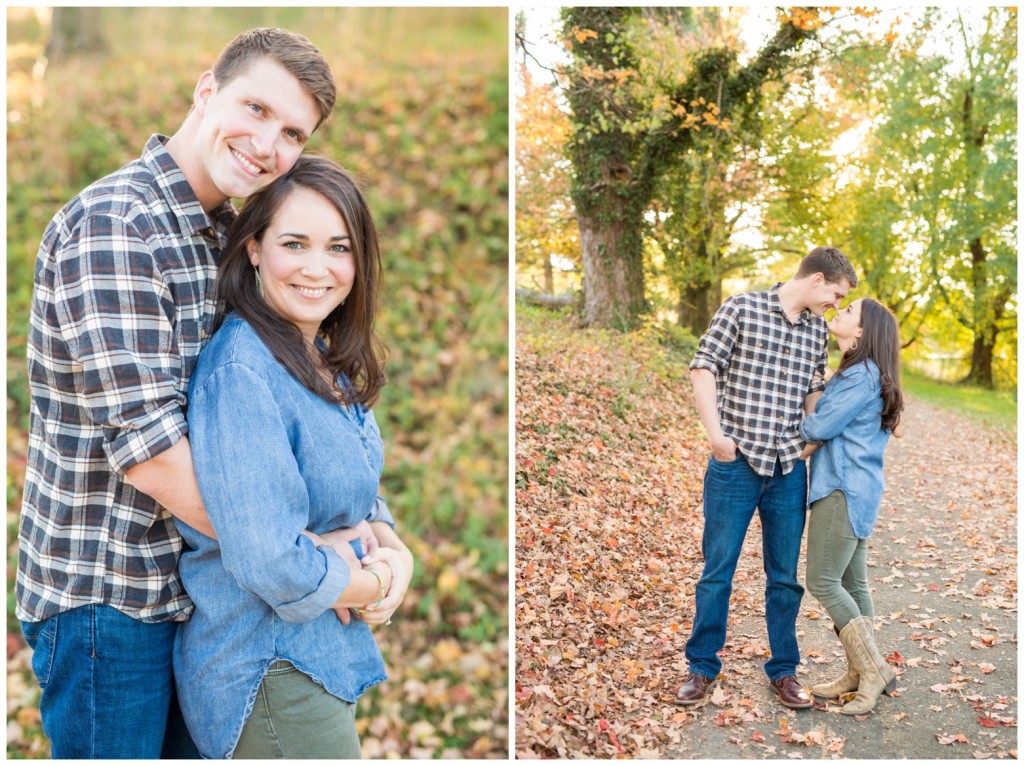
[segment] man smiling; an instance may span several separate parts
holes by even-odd
[[[39,709],[54,758],[159,758],[164,744],[169,709],[174,710],[171,662],[176,622],[187,619],[193,607],[176,572],[182,543],[171,516],[213,536],[195,480],[185,418],[186,391],[199,351],[214,327],[216,269],[226,232],[235,215],[229,199],[247,197],[292,168],[308,138],[332,112],[337,90],[326,59],[307,38],[279,29],[255,29],[236,37],[197,82],[191,110],[173,137],[151,136],[140,158],[87,188],[60,210],[45,231],[37,259],[29,335],[28,366],[32,394],[30,440],[20,532],[17,613],[34,654],[32,665],[43,691]]]

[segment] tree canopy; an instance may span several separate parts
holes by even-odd
[[[580,237],[559,240],[559,255],[574,259],[583,276],[585,323],[628,328],[667,316],[699,335],[726,292],[788,279],[797,260],[816,245],[833,244],[848,254],[862,276],[858,294],[870,294],[891,306],[901,321],[904,345],[917,357],[961,357],[959,375],[985,386],[1016,383],[1016,12],[1015,8],[874,10],[855,8],[783,8],[761,26],[762,43],[749,43],[753,8],[566,8],[547,31],[563,43],[566,61],[549,66],[555,75],[532,83],[531,105],[543,90],[550,108],[559,108],[558,131],[544,129],[542,121],[531,120],[533,145],[544,145],[563,180],[531,198],[517,216],[529,232],[534,211],[556,211],[562,222],[573,210]],[[532,252],[517,237],[517,279],[522,282],[550,247],[537,237]],[[537,191],[532,168],[519,164],[518,190]],[[530,51],[530,35],[522,32],[521,48]],[[527,70],[525,54],[516,65]]]

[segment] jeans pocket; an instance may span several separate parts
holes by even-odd
[[[37,622],[22,622],[23,631],[27,643],[33,650],[31,665],[40,687],[45,687],[51,673],[55,654],[59,619],[59,614],[45,620]]]
[[[740,454],[738,451],[732,461],[724,461],[720,460],[712,454],[711,457],[711,462],[720,466],[733,466],[741,462],[740,458],[741,458]]]

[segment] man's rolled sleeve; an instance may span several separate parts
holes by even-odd
[[[826,385],[825,376],[828,364],[827,343],[819,358],[815,370],[814,376],[808,390],[808,394],[813,394],[823,391]]]
[[[113,438],[104,443],[104,451],[113,470],[123,474],[129,469],[154,457],[168,450],[183,437],[188,435],[188,425],[179,405],[175,402],[169,402],[163,408],[151,412],[152,418],[148,423],[138,424],[114,432]]]
[[[733,301],[727,301],[715,313],[707,331],[700,339],[698,349],[690,365],[690,369],[708,369],[717,375],[728,367],[732,353],[739,335],[739,323],[737,313],[737,307]]]
[[[90,420],[105,430],[104,450],[113,470],[120,473],[172,447],[187,432],[180,381],[182,366],[175,336],[173,300],[149,246],[131,224],[115,216],[89,216],[70,235],[56,259],[53,309],[60,322],[61,332],[76,371],[79,401]]]

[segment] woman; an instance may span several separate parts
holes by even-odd
[[[219,275],[219,292],[229,314],[202,353],[190,383],[188,419],[197,479],[217,540],[178,524],[191,549],[182,555],[178,568],[196,609],[179,630],[173,663],[185,721],[202,755],[214,758],[358,758],[360,754],[353,704],[366,689],[386,678],[383,662],[368,624],[386,622],[404,595],[412,570],[412,556],[378,512],[377,493],[383,458],[380,434],[370,408],[386,378],[373,330],[380,266],[376,231],[361,192],[343,170],[325,158],[302,157],[288,173],[246,202],[231,230]],[[369,521],[380,547],[361,561]]]
[[[867,578],[866,561],[867,542],[877,518],[883,492],[883,455],[890,435],[898,425],[903,406],[899,373],[899,336],[897,323],[890,310],[870,297],[854,301],[831,321],[829,328],[843,355],[838,368],[818,401],[816,410],[802,421],[800,431],[812,451],[814,443],[821,446],[812,457],[810,491],[811,512],[808,527],[807,587],[828,611],[847,655],[848,669],[837,681],[812,687],[812,694],[829,698],[856,691],[855,698],[843,706],[841,712],[852,716],[872,711],[881,693],[895,688],[896,676],[876,646],[873,634],[873,606]]]

